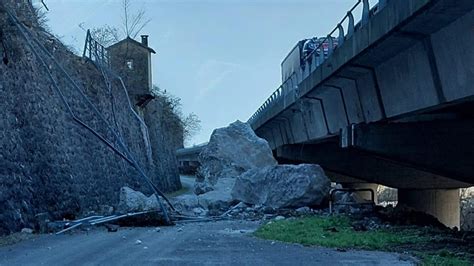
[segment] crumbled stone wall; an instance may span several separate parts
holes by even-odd
[[[34,227],[37,215],[44,213],[52,219],[75,218],[93,211],[99,212],[104,205],[114,206],[118,203],[120,187],[127,186],[147,193],[151,192],[134,169],[91,133],[73,120],[48,78],[48,73],[27,45],[15,26],[8,19],[3,7],[8,6],[40,41],[60,62],[80,88],[98,109],[115,131],[119,133],[139,163],[156,184],[164,191],[171,191],[181,188],[174,151],[178,143],[183,142],[174,135],[166,134],[166,127],[158,128],[160,116],[154,116],[147,119],[149,135],[153,146],[151,155],[147,153],[147,140],[144,129],[128,107],[128,99],[117,80],[113,80],[110,92],[106,87],[102,75],[93,64],[70,53],[57,39],[38,27],[27,1],[2,0],[0,4],[0,29],[3,33],[9,60],[8,65],[0,64],[0,143],[0,234],[17,231],[24,227]],[[47,62],[49,68],[68,102],[78,117],[107,139],[118,148],[118,142],[71,84],[51,62]],[[155,111],[160,112],[158,105]]]

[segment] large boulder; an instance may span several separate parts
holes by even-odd
[[[237,203],[231,196],[231,192],[233,187],[236,180],[235,178],[221,178],[218,182],[213,188],[213,190],[203,194],[199,195],[189,194],[176,197],[172,200],[174,207],[178,209],[180,212],[185,213],[195,212],[195,209],[203,209],[211,215],[217,215],[221,214]]]
[[[128,187],[122,187],[120,191],[120,199],[119,204],[117,210],[123,213],[135,212],[155,210],[161,210],[160,205],[157,198],[154,194],[149,197],[145,196],[143,193],[134,190]]]
[[[323,170],[319,165],[309,164],[303,164],[299,165],[278,165],[252,169],[239,176],[236,181],[232,191],[232,197],[236,200],[249,204],[268,206],[274,208],[284,208],[289,207],[296,208],[306,206],[320,205],[325,198],[327,198],[330,188],[330,181],[325,175]]]
[[[273,157],[272,151],[269,146],[267,141],[257,136],[252,129],[249,124],[237,121],[226,127],[214,130],[208,144],[202,151],[199,156],[199,160],[201,165],[198,175],[201,177],[201,181],[207,181],[214,186],[219,178],[235,178],[246,171],[253,168],[258,168],[277,165],[277,161]]]

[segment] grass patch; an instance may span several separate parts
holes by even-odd
[[[461,257],[459,257],[454,254],[450,252],[445,250],[443,250],[433,253],[413,252],[418,257],[422,259],[422,265],[431,266],[431,265],[442,266],[469,266],[473,265],[469,260]]]
[[[331,216],[329,217],[311,217],[303,218],[291,221],[280,221],[265,225],[256,231],[256,236],[266,239],[278,240],[284,242],[299,243],[305,245],[315,245],[327,247],[353,248],[370,249],[384,249],[394,244],[411,244],[426,241],[423,236],[421,236],[417,230],[411,229],[407,229],[402,233],[396,233],[387,229],[359,232],[352,229],[349,217],[339,216]]]
[[[334,248],[349,248],[371,250],[394,251],[413,251],[412,247],[421,247],[421,251],[412,253],[422,259],[423,265],[472,265],[468,259],[463,257],[458,256],[454,253],[447,250],[439,250],[435,248],[432,250],[427,249],[427,245],[434,238],[439,237],[438,235],[428,234],[430,229],[418,227],[394,227],[365,231],[355,231],[351,225],[351,219],[346,216],[334,216],[324,217],[316,216],[314,217],[307,217],[291,220],[275,221],[262,226],[255,233],[256,236],[264,239],[303,244],[309,246],[320,246]]]

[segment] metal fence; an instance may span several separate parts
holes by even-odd
[[[102,66],[109,66],[109,58],[108,53],[105,47],[96,41],[92,36],[89,29],[87,32],[83,53],[83,57],[88,58],[98,64]]]

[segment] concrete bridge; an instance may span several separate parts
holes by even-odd
[[[176,155],[178,159],[180,171],[181,174],[194,174],[200,165],[198,158],[199,155],[202,150],[208,143],[206,142],[207,143],[202,143],[191,147],[179,149],[176,151]]]
[[[459,188],[474,185],[474,1],[470,0],[380,0],[377,5],[371,7],[368,0],[358,1],[356,5],[328,37],[329,51],[325,57],[322,45],[304,59],[290,73],[282,71],[284,82],[268,99],[248,121],[259,136],[267,139],[279,162],[312,162],[320,164],[334,181],[360,187],[364,183],[382,184],[399,189],[399,202],[432,214],[449,226],[459,226]],[[361,10],[362,15],[359,23],[354,24],[355,10]],[[334,49],[332,42],[335,38],[339,42]]]

